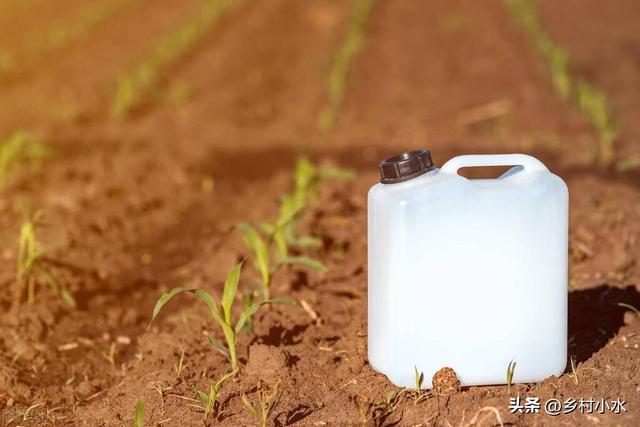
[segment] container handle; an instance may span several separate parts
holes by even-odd
[[[466,167],[510,166],[522,166],[524,172],[533,172],[548,171],[547,167],[537,159],[531,156],[523,154],[493,154],[489,155],[463,155],[452,158],[441,167],[440,171],[444,173],[457,174],[459,169]]]

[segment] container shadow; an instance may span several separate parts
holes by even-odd
[[[587,360],[595,353],[604,347],[617,333],[624,324],[624,313],[629,310],[617,304],[622,303],[629,304],[635,307],[640,307],[640,294],[635,286],[631,285],[621,288],[611,286],[604,284],[594,288],[574,291],[569,293],[568,307],[569,313],[568,325],[569,339],[568,353],[574,357],[577,362],[583,362]]]

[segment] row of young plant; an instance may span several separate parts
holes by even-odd
[[[362,49],[366,38],[366,30],[370,17],[373,6],[375,0],[352,0],[351,9],[351,14],[347,24],[345,36],[335,54],[331,66],[328,79],[327,90],[327,100],[326,104],[322,109],[318,117],[318,125],[321,132],[325,133],[329,131],[333,128],[337,115],[337,113],[344,100],[349,72],[353,61]]]
[[[231,7],[241,2],[243,0],[204,0],[203,4],[192,19],[160,38],[148,54],[117,79],[114,95],[111,102],[111,112],[115,117],[120,118],[126,117],[132,110],[139,106],[152,89],[158,84],[162,71],[174,65],[182,58],[215,26],[221,16]]]
[[[60,49],[85,36],[106,21],[124,6],[135,0],[108,0],[100,2],[91,2],[70,19],[67,19],[54,23],[29,41],[24,52],[19,55],[0,51],[0,78],[16,73],[24,71],[34,66],[43,56]]]
[[[579,109],[591,123],[597,133],[598,142],[596,159],[603,166],[610,166],[615,160],[615,141],[618,131],[611,112],[612,110],[607,100],[605,93],[591,85],[583,79],[577,79],[572,76],[570,70],[570,58],[567,52],[555,43],[553,39],[547,34],[540,20],[535,6],[531,0],[504,0],[507,7],[523,28],[541,56],[546,60],[555,90],[563,100],[574,100]]]
[[[204,0],[194,18],[160,38],[148,54],[117,78],[111,104],[111,111],[115,117],[123,117],[130,113],[157,84],[163,70],[175,64],[208,32],[213,28],[222,14],[233,5],[243,0]],[[136,0],[109,0],[85,7],[72,20],[54,24],[31,42],[30,59],[23,58],[19,61],[8,54],[0,51],[0,77],[13,72],[22,71],[43,54],[57,50],[84,36],[117,12],[121,7]],[[11,173],[16,172],[25,161],[41,160],[47,153],[43,144],[32,134],[22,131],[17,131],[0,141],[0,188],[4,187]]]
[[[233,4],[242,0],[205,0],[195,18],[160,39],[148,55],[118,79],[115,94],[112,101],[112,112],[119,117],[126,115],[157,82],[161,70],[175,63],[213,27],[220,16]],[[37,241],[37,233],[43,214],[40,212],[32,215],[24,212],[20,235],[20,249],[17,269],[15,291],[15,303],[19,304],[24,298],[25,289],[28,303],[33,303],[35,296],[35,289],[38,284],[47,284],[54,288],[69,305],[75,306],[74,298],[60,283],[45,266],[47,249]],[[84,35],[110,17],[121,7],[134,0],[108,0],[82,9],[73,21],[54,24],[31,43],[35,57],[61,48]],[[18,131],[0,141],[0,189],[4,188],[8,182],[24,165],[39,161],[48,155],[49,151],[34,134]],[[10,72],[24,70],[29,63],[24,61],[18,63],[8,55],[0,53],[0,76]]]
[[[249,251],[248,259],[259,277],[259,281],[245,287],[244,292],[239,291],[244,260],[234,265],[227,275],[222,292],[219,298],[202,289],[192,289],[177,287],[161,295],[153,309],[152,321],[158,316],[164,306],[178,294],[191,293],[206,305],[211,315],[214,326],[222,337],[222,341],[210,336],[208,340],[213,348],[225,356],[229,363],[229,369],[205,390],[196,390],[196,397],[202,402],[205,421],[211,414],[217,414],[220,410],[217,397],[224,383],[238,374],[241,369],[238,357],[238,337],[243,333],[252,334],[254,317],[261,307],[272,304],[294,304],[294,300],[285,295],[273,296],[272,287],[276,274],[287,266],[300,265],[324,272],[326,268],[320,261],[301,254],[307,247],[321,247],[322,243],[317,237],[300,234],[300,223],[304,214],[317,196],[319,185],[327,178],[352,179],[353,172],[331,167],[319,168],[304,156],[299,158],[296,164],[292,191],[280,197],[278,216],[272,221],[259,221],[254,224],[245,223],[237,224],[235,228]],[[264,426],[278,399],[278,387],[261,383],[258,388],[258,405],[254,406],[246,395],[241,396],[245,407]]]

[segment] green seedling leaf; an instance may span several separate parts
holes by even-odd
[[[266,304],[274,304],[278,303],[287,304],[294,304],[294,301],[287,297],[278,297],[266,300],[254,304],[244,309],[241,314],[235,327],[235,333],[238,334],[242,329],[247,320],[253,316],[257,311],[260,307]]]
[[[234,266],[227,276],[224,287],[223,294],[221,301],[221,305],[225,321],[227,324],[231,324],[232,307],[237,291],[242,266],[243,262],[240,262]]]
[[[275,225],[271,223],[264,221],[262,221],[257,224],[261,231],[262,231],[267,235],[273,235],[276,231],[277,229]]]
[[[144,401],[143,397],[140,397],[137,402],[136,404],[134,420],[134,426],[137,427],[144,427]]]
[[[161,296],[156,303],[153,309],[151,322],[156,318],[160,311],[164,306],[166,304],[176,295],[182,292],[187,291],[187,289],[180,287],[176,287],[170,291],[163,294]]]
[[[321,262],[306,256],[296,256],[294,257],[287,257],[281,260],[281,264],[286,265],[303,265],[318,271],[325,272],[327,269]]]
[[[572,355],[570,359],[570,360],[572,371],[574,384],[577,385],[579,385],[579,379],[578,375],[576,362],[574,357]]]
[[[228,380],[236,375],[238,371],[238,369],[237,368],[223,375],[215,384],[214,388],[215,388],[216,392],[218,392],[224,383]]]
[[[508,391],[509,395],[510,394],[514,373],[515,373],[516,363],[515,361],[511,361],[508,365],[506,375]]]
[[[297,161],[295,168],[295,187],[296,191],[307,191],[310,186],[316,179],[318,175],[318,171],[315,165],[310,161],[308,157],[304,156],[300,156]]]
[[[640,316],[640,310],[632,305],[624,303],[618,303],[617,305],[621,307],[626,308],[632,311],[638,316]]]
[[[329,178],[335,178],[349,180],[353,180],[358,175],[354,171],[335,167],[326,167],[320,170],[320,179]]]
[[[239,224],[238,227],[246,244],[254,254],[254,264],[256,268],[260,273],[264,288],[265,287],[269,287],[270,283],[269,253],[268,248],[263,240],[252,226],[247,224]]]
[[[72,307],[76,307],[76,302],[71,293],[66,290],[53,276],[47,269],[43,267],[37,262],[34,268],[35,268],[42,277],[45,282],[53,289],[58,292],[65,303]]]
[[[321,239],[311,236],[302,236],[294,240],[293,244],[296,246],[301,247],[322,247],[323,244]]]
[[[221,352],[224,356],[230,359],[229,351],[228,350],[221,342],[210,336],[208,336],[208,340],[211,345],[216,349]]]
[[[200,401],[201,400],[203,403],[207,404],[209,401],[209,394],[204,392],[204,391],[198,389],[197,391],[196,389],[196,394]]]
[[[250,413],[252,415],[257,419],[260,420],[260,416],[257,410],[251,403],[245,393],[240,396],[245,407]]]
[[[424,373],[417,370],[417,367],[414,366],[415,382],[415,386],[416,390],[421,390],[423,384],[424,378]]]

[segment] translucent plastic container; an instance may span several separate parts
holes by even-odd
[[[521,154],[487,155],[466,155],[453,158],[440,169],[434,168],[427,150],[404,153],[381,163],[382,182],[373,186],[368,194],[368,356],[372,368],[386,375],[396,386],[414,387],[414,366],[425,375],[424,387],[430,389],[433,373],[446,366],[455,370],[462,385],[505,384],[508,364],[516,362],[513,382],[534,382],[563,372],[566,366],[567,346],[568,191],[564,182],[533,157]],[[497,179],[468,179],[457,174],[460,167],[515,166]]]

